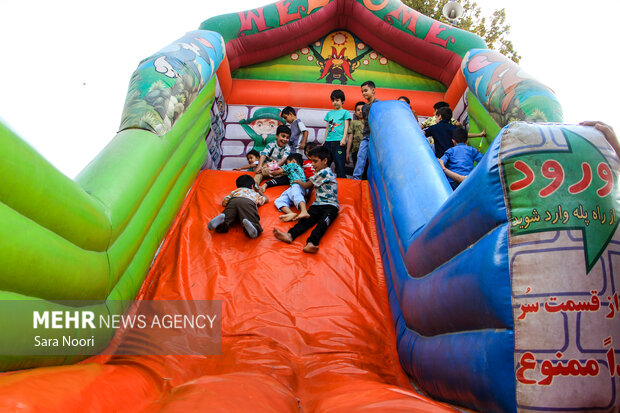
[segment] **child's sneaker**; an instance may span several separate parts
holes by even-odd
[[[225,215],[222,213],[211,220],[208,224],[208,228],[209,230],[213,230],[219,226],[220,225],[224,223],[225,219]]]
[[[248,236],[253,239],[257,238],[258,234],[258,232],[254,225],[247,219],[243,219],[242,224]]]

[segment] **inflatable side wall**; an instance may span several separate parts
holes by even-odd
[[[477,167],[453,195],[422,134],[405,105],[398,102],[379,102],[371,109],[372,140],[370,178],[390,295],[402,365],[423,390],[434,396],[483,411],[550,410],[606,410],[618,405],[614,342],[620,329],[616,317],[614,264],[620,264],[616,257],[620,236],[616,235],[619,195],[617,187],[618,159],[602,136],[591,128],[514,123],[503,129]]]
[[[215,71],[225,55],[221,38],[217,33],[192,32],[142,63],[134,75],[123,118],[123,129],[73,182],[64,176],[7,128],[0,124],[0,143],[5,150],[0,154],[0,173],[3,183],[0,189],[3,230],[1,237],[0,260],[3,264],[0,273],[0,297],[9,300],[87,300],[96,302],[90,308],[97,314],[122,314],[126,303],[136,296],[155,253],[194,179],[207,157],[205,138],[211,124],[210,110],[213,104],[216,85]],[[1,342],[2,354],[19,354],[33,345],[31,335],[22,333],[23,326],[31,326],[32,320],[17,320],[5,311],[2,322],[15,327],[5,333]],[[84,356],[44,357],[0,356],[0,369],[6,371],[38,366],[75,362]],[[82,329],[86,337],[94,336],[101,351],[114,331]],[[42,309],[63,311],[71,308],[71,303],[50,303],[41,305]]]

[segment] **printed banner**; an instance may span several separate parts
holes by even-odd
[[[515,327],[515,367],[518,407],[527,410],[591,410],[610,409],[618,404],[620,376],[620,310],[616,286],[620,280],[616,275],[620,270],[620,237],[617,232],[620,209],[618,182],[619,161],[600,133],[590,128],[571,126],[543,127],[524,124],[512,125],[503,135],[500,153],[500,162],[511,228],[509,253]],[[582,394],[588,394],[589,404],[584,406]]]

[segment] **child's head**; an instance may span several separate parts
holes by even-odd
[[[310,155],[309,154],[311,150],[317,146],[317,143],[315,142],[307,142],[304,149],[304,153],[306,157],[306,158],[310,159]]]
[[[407,102],[405,103],[410,104],[410,99],[408,97],[404,96],[400,96],[397,100]]]
[[[361,92],[363,97],[369,102],[373,100],[374,99],[375,91],[375,83],[372,81],[367,81],[361,84]]]
[[[314,148],[309,152],[309,157],[316,172],[320,171],[330,165],[332,161],[330,151],[326,147],[322,146],[318,146]]]
[[[462,143],[466,143],[468,140],[468,132],[464,128],[458,127],[453,131],[452,137],[453,139],[457,144]]]
[[[338,89],[331,91],[330,98],[335,109],[338,110],[342,108],[342,104],[344,103],[345,99],[345,95],[343,91],[339,89]]]
[[[285,119],[288,123],[292,123],[296,118],[296,113],[293,107],[287,106],[281,112],[280,116]]]
[[[240,176],[236,179],[236,184],[237,188],[247,188],[251,189],[254,188],[255,182],[252,176],[248,175],[249,174],[245,174]]]
[[[449,122],[452,118],[452,110],[448,107],[443,106],[438,109],[437,110],[437,114],[441,119],[441,120]]]
[[[297,153],[292,153],[294,154],[291,154],[287,157],[286,162],[287,164],[292,163],[296,163],[300,166],[304,165],[303,164],[303,159],[301,154]]]
[[[260,159],[260,155],[259,152],[253,149],[246,154],[246,157],[249,164],[252,164]]]
[[[277,145],[281,147],[285,146],[288,142],[291,134],[291,131],[289,127],[285,125],[281,125],[277,127],[276,134],[276,139]]]
[[[355,104],[355,115],[356,119],[361,120],[363,119],[362,110],[363,106],[367,103],[366,102],[360,101]]]
[[[433,106],[434,111],[435,115],[438,115],[438,110],[443,107],[450,107],[448,103],[443,101],[437,101]]]

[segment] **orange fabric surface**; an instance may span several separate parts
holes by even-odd
[[[239,79],[232,79],[232,90],[227,103],[231,104],[269,106],[281,107],[288,106],[307,108],[333,109],[330,98],[331,92],[336,89],[342,90],[345,94],[345,100],[343,107],[348,110],[354,110],[355,103],[364,100],[361,94],[361,88],[357,86],[334,84],[314,84],[278,81]],[[376,98],[383,100],[395,100],[404,95],[411,100],[413,108],[420,116],[433,116],[433,106],[436,102],[445,100],[445,94],[441,92],[430,92],[376,87]]]
[[[309,233],[301,236],[290,245],[277,241],[270,232],[274,226],[284,230],[294,224],[280,222],[273,201],[286,187],[268,188],[269,203],[259,208],[264,233],[255,240],[248,239],[237,224],[226,234],[208,232],[206,222],[222,211],[220,200],[234,188],[237,172],[204,171],[198,177],[177,217],[140,293],[140,299],[202,300],[215,299],[223,301],[223,338],[221,356],[98,356],[77,365],[37,369],[0,376],[0,411],[75,412],[193,411],[312,412],[455,411],[450,407],[416,394],[399,364],[371,207],[367,182],[339,179],[340,214],[321,241],[319,252],[315,256],[301,252]]]

